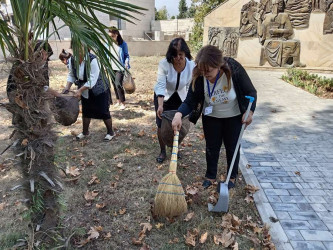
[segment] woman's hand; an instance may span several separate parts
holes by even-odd
[[[157,111],[156,110],[157,115],[161,120],[162,118],[162,116],[161,116],[163,112],[163,106],[159,105]]]
[[[79,90],[75,91],[74,96],[75,97],[79,99],[80,99],[80,98],[82,94],[82,89],[77,89]]]
[[[252,123],[252,121],[253,111],[250,111],[246,121],[244,121],[245,116],[245,112],[243,115],[242,120],[243,125],[245,123],[246,124],[245,128]]]
[[[174,117],[172,121],[172,127],[174,131],[175,132],[180,130],[182,125],[182,113],[178,112],[177,112]]]

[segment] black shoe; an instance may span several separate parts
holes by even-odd
[[[205,189],[206,189],[212,185],[212,182],[209,180],[204,180],[202,184],[202,185],[204,188]]]
[[[160,153],[160,154],[156,159],[157,162],[159,163],[163,163],[166,158],[166,153]]]
[[[228,189],[230,189],[235,187],[235,183],[229,180],[228,185]],[[217,192],[220,193],[220,187],[221,183],[225,183],[221,181],[219,182],[218,183],[217,188]]]

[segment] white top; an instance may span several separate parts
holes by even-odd
[[[90,89],[94,87],[98,79],[100,71],[100,66],[99,68],[98,62],[96,58],[95,58],[91,61],[90,66],[90,78],[88,75],[88,81],[82,86],[85,86],[89,88]],[[69,73],[68,71],[67,81],[73,83],[74,83],[76,79],[74,76],[72,69],[71,61],[70,59],[68,65]],[[85,65],[85,61],[82,61],[82,62],[79,67],[79,79],[82,80],[84,79],[84,73]],[[88,90],[84,90],[82,93],[82,96],[86,98],[90,97],[89,96],[89,92]]]
[[[164,101],[167,101],[171,95],[175,92],[177,81],[177,72],[174,68],[172,63],[168,63],[166,58],[159,62],[158,71],[157,83],[155,85],[154,90],[157,96],[160,95],[164,96]],[[183,71],[181,72],[179,86],[177,91],[182,101],[184,101],[186,97],[188,88],[191,83],[192,79],[192,72],[195,65],[194,61],[191,61],[186,58],[186,65]]]
[[[110,45],[110,50],[113,57],[114,58],[118,60],[119,62],[117,62],[113,60],[111,60],[111,65],[113,70],[118,71],[119,71],[123,70],[121,66],[120,67],[121,63],[119,63],[122,61],[120,57],[120,53],[119,50],[121,49],[115,42]]]
[[[205,100],[203,109],[204,111],[206,107],[211,106],[213,107],[213,111],[208,116],[219,118],[224,118],[233,117],[241,114],[238,103],[236,94],[233,83],[232,78],[230,79],[231,83],[231,88],[228,92],[228,83],[227,79],[226,74],[223,74],[218,80],[211,98],[209,98],[207,83],[208,82],[204,76],[204,90]],[[213,88],[214,83],[209,83],[210,91],[211,93]]]

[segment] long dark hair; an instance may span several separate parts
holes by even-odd
[[[195,82],[198,77],[203,75],[202,73],[203,71],[207,71],[209,67],[215,68],[219,68],[221,69],[220,73],[224,72],[226,74],[228,83],[228,90],[230,90],[231,86],[231,70],[226,61],[224,60],[223,55],[221,50],[216,47],[212,45],[206,45],[200,49],[196,57],[195,61],[196,65],[193,70],[193,75],[192,88],[194,91]]]
[[[173,63],[174,58],[178,56],[177,55],[178,51],[181,51],[185,53],[186,58],[188,58],[188,60],[191,60],[192,58],[189,47],[188,46],[184,39],[181,37],[180,37],[173,39],[170,43],[166,54],[166,58],[169,63]]]
[[[122,44],[124,41],[121,35],[120,34],[119,30],[115,27],[111,27],[109,30],[110,33],[118,35],[117,36],[117,43],[118,45],[122,45]]]

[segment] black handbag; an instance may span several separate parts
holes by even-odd
[[[180,77],[180,73],[178,73],[177,76],[177,82],[176,87],[174,93],[170,96],[168,100],[163,103],[163,110],[177,110],[182,103],[182,101],[177,91],[179,86]]]

